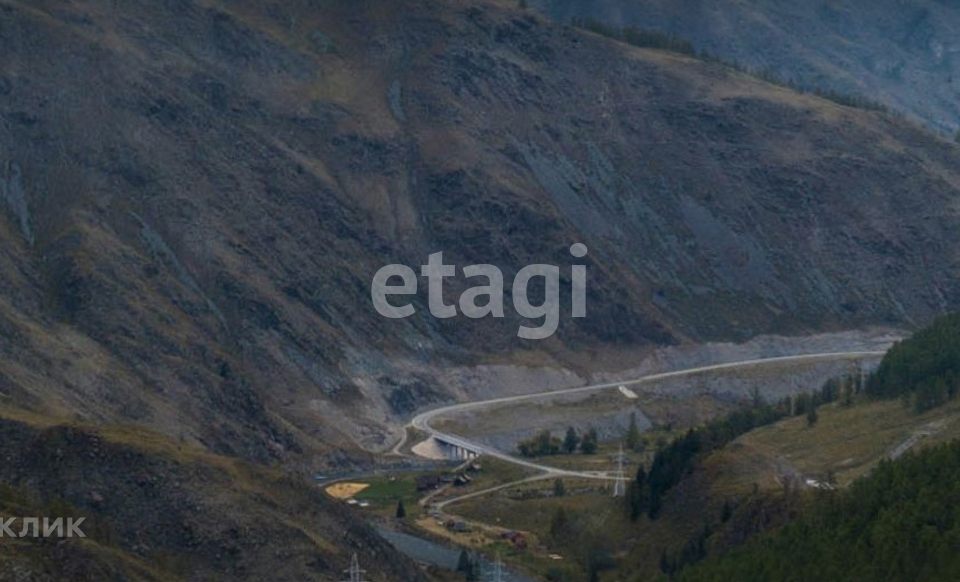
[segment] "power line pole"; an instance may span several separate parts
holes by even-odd
[[[623,468],[624,460],[623,446],[621,443],[617,457],[617,461],[618,467],[615,476],[615,481],[613,493],[613,497],[621,497],[625,495],[624,472]]]
[[[366,571],[361,569],[360,568],[357,554],[355,552],[352,556],[351,565],[349,569],[343,572],[348,575],[348,578],[342,582],[364,582],[363,577]]]
[[[499,553],[496,556],[495,561],[493,565],[492,576],[491,582],[502,582],[502,564]]]

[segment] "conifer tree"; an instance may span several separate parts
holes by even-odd
[[[598,435],[596,429],[591,427],[581,440],[580,447],[583,454],[591,455],[597,452],[596,451],[598,446]]]
[[[563,449],[568,454],[575,453],[580,443],[580,439],[572,425],[567,430],[563,443]]]

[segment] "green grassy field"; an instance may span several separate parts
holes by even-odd
[[[416,486],[416,478],[425,473],[407,473],[353,480],[370,485],[353,496],[357,501],[370,502],[370,507],[364,509],[380,516],[394,517],[398,501],[403,501],[408,516],[412,517],[421,511],[417,503],[429,492],[418,492]],[[480,459],[481,471],[468,473],[472,481],[469,485],[458,487],[449,486],[435,496],[436,501],[454,497],[522,479],[534,473],[516,465],[491,459]],[[440,476],[454,476],[459,472],[448,469],[431,473]]]
[[[591,538],[596,542],[628,533],[629,521],[625,519],[624,500],[612,497],[609,484],[591,480],[564,479],[567,492],[562,498],[553,496],[553,479],[520,485],[486,497],[467,500],[448,508],[450,512],[469,520],[525,532],[530,545],[527,549],[501,548],[502,542],[487,543],[484,552],[501,551],[504,559],[526,571],[543,576],[552,571],[554,577],[563,580],[585,579],[586,573],[584,552],[588,545],[584,538]],[[570,531],[558,537],[551,536],[551,525],[559,508],[571,518]],[[560,555],[562,560],[553,559],[550,555]]]
[[[615,471],[617,467],[617,458],[622,441],[600,443],[595,454],[587,455],[578,452],[571,454],[560,454],[537,457],[535,462],[557,468],[584,471]],[[675,431],[658,430],[644,432],[641,437],[642,443],[635,451],[624,447],[623,451],[624,459],[624,471],[628,474],[635,473],[638,465],[642,463],[648,468],[659,445],[667,442],[671,439],[681,435],[683,431]]]
[[[416,487],[416,474],[406,474],[386,476],[370,479],[360,479],[355,482],[368,484],[370,486],[353,496],[356,500],[370,502],[370,507],[363,510],[385,517],[395,517],[398,502],[402,500],[408,516],[415,516],[419,510],[417,503],[420,497]]]
[[[707,460],[707,466],[718,471],[713,477],[715,491],[721,494],[735,495],[744,492],[756,483],[765,488],[779,487],[785,474],[794,474],[821,480],[832,474],[839,485],[843,486],[861,476],[877,465],[880,460],[915,438],[914,448],[960,438],[960,401],[952,401],[941,407],[919,415],[897,401],[863,401],[849,408],[837,403],[819,408],[819,421],[811,428],[804,417],[791,418],[746,434]]]

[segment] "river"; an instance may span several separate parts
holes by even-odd
[[[378,533],[398,550],[412,559],[416,561],[455,571],[459,560],[461,549],[456,547],[443,545],[412,535],[383,527],[376,527]],[[538,582],[537,580],[524,576],[503,568],[502,573],[502,582]],[[493,563],[481,558],[482,580],[492,580]]]

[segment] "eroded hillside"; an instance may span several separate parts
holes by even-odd
[[[960,127],[960,109],[957,104],[960,63],[957,58],[959,48],[954,31],[960,22],[960,12],[955,4],[934,0],[836,0],[829,2],[802,2],[753,0],[715,2],[655,0],[574,1],[568,0],[532,0],[530,4],[565,22],[572,18],[597,18],[619,26],[633,26],[670,33],[691,41],[696,48],[755,69],[769,71],[802,87],[823,89],[867,97],[951,135]]]
[[[640,50],[545,21],[506,3],[445,0],[265,3],[205,0],[62,3],[3,0],[0,4],[0,175],[7,219],[0,222],[0,402],[5,406],[99,423],[133,422],[221,453],[257,460],[311,458],[311,463],[338,464],[339,450],[384,445],[384,427],[414,407],[451,397],[432,374],[448,365],[531,356],[570,362],[586,350],[642,350],[674,343],[853,328],[877,324],[914,325],[958,304],[958,148],[899,120],[793,93],[723,67],[661,52]],[[588,318],[573,321],[565,310],[557,336],[537,344],[515,338],[520,318],[509,308],[505,320],[429,317],[424,284],[412,318],[387,321],[369,301],[372,275],[388,262],[419,267],[430,253],[443,251],[447,264],[498,264],[509,283],[518,269],[532,263],[572,264],[568,248],[576,241],[589,246]],[[468,284],[460,276],[447,285],[450,304]],[[562,281],[564,305],[569,305],[569,280]]]

